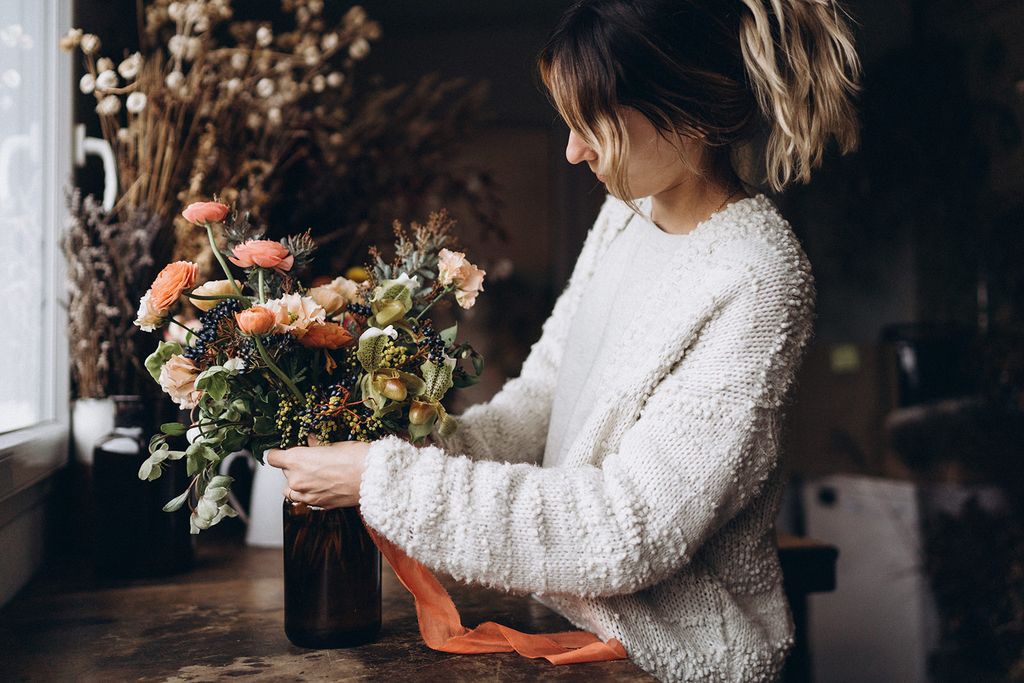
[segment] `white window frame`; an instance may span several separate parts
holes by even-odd
[[[64,304],[66,288],[65,262],[60,247],[60,238],[66,223],[65,189],[71,181],[72,135],[72,82],[71,55],[59,50],[59,39],[72,26],[71,0],[20,0],[27,3],[41,3],[46,6],[45,35],[38,37],[39,54],[46,62],[45,102],[49,104],[44,116],[42,142],[44,177],[44,196],[50,197],[42,215],[44,230],[43,255],[47,270],[43,276],[48,287],[45,319],[50,328],[44,336],[48,347],[44,349],[44,374],[39,379],[43,386],[43,420],[31,426],[0,435],[0,501],[4,501],[45,479],[67,464],[69,458],[68,439],[70,418],[69,403],[69,367],[66,308]]]

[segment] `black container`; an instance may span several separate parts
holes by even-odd
[[[363,525],[358,507],[325,509],[285,499],[283,505],[284,533],[285,631],[290,642],[300,647],[317,649],[349,647],[371,642],[377,638],[381,623],[381,555]]]
[[[94,563],[97,579],[151,577],[173,574],[189,570],[193,565],[194,543],[189,531],[189,509],[187,505],[173,513],[163,512],[163,504],[183,492],[188,483],[184,460],[165,461],[162,476],[154,481],[139,480],[139,467],[148,456],[145,435],[143,404],[140,396],[115,396],[115,426],[112,432],[98,441],[94,449],[93,478],[94,504]]]

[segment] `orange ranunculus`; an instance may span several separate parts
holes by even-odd
[[[255,266],[277,270],[281,272],[290,270],[294,262],[294,256],[290,254],[287,247],[281,243],[268,240],[250,240],[235,246],[229,259],[233,263],[239,267],[246,268]]]
[[[240,330],[245,334],[260,335],[266,334],[272,331],[276,324],[276,317],[273,311],[263,306],[254,306],[235,313],[236,322]]]
[[[326,323],[311,326],[299,340],[301,345],[311,348],[337,349],[352,342],[354,338],[344,327],[335,323]]]
[[[222,221],[227,215],[229,211],[229,207],[219,202],[195,202],[188,205],[182,214],[185,219],[191,223],[198,225],[204,224],[210,222],[217,222]]]
[[[196,264],[186,261],[177,261],[166,266],[157,276],[152,284],[150,304],[153,308],[160,311],[166,311],[175,303],[185,290],[190,289],[195,285],[198,275],[198,268]]]

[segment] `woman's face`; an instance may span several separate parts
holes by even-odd
[[[680,158],[679,153],[638,110],[626,106],[622,111],[630,150],[625,165],[628,183],[634,199],[657,194],[680,183],[692,174]],[[607,167],[606,160],[599,158],[599,152],[585,143],[577,133],[570,131],[566,152],[566,157],[570,164],[577,164],[584,160],[602,182],[606,182]],[[692,139],[680,137],[679,142],[680,148],[690,161],[695,159],[699,151],[699,145]]]

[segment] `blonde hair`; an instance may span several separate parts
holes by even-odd
[[[637,109],[673,145],[693,173],[736,174],[744,184],[782,190],[793,181],[809,182],[811,171],[820,165],[829,143],[834,137],[842,154],[857,149],[859,130],[853,98],[859,91],[860,65],[848,27],[833,0],[579,0],[564,13],[537,58],[538,74],[553,104],[570,128],[598,153],[609,191],[636,208],[626,178],[625,162],[629,154],[623,107]],[[766,136],[756,179],[740,167],[742,158]],[[705,157],[693,164],[682,153],[678,143],[681,136],[701,141]]]

